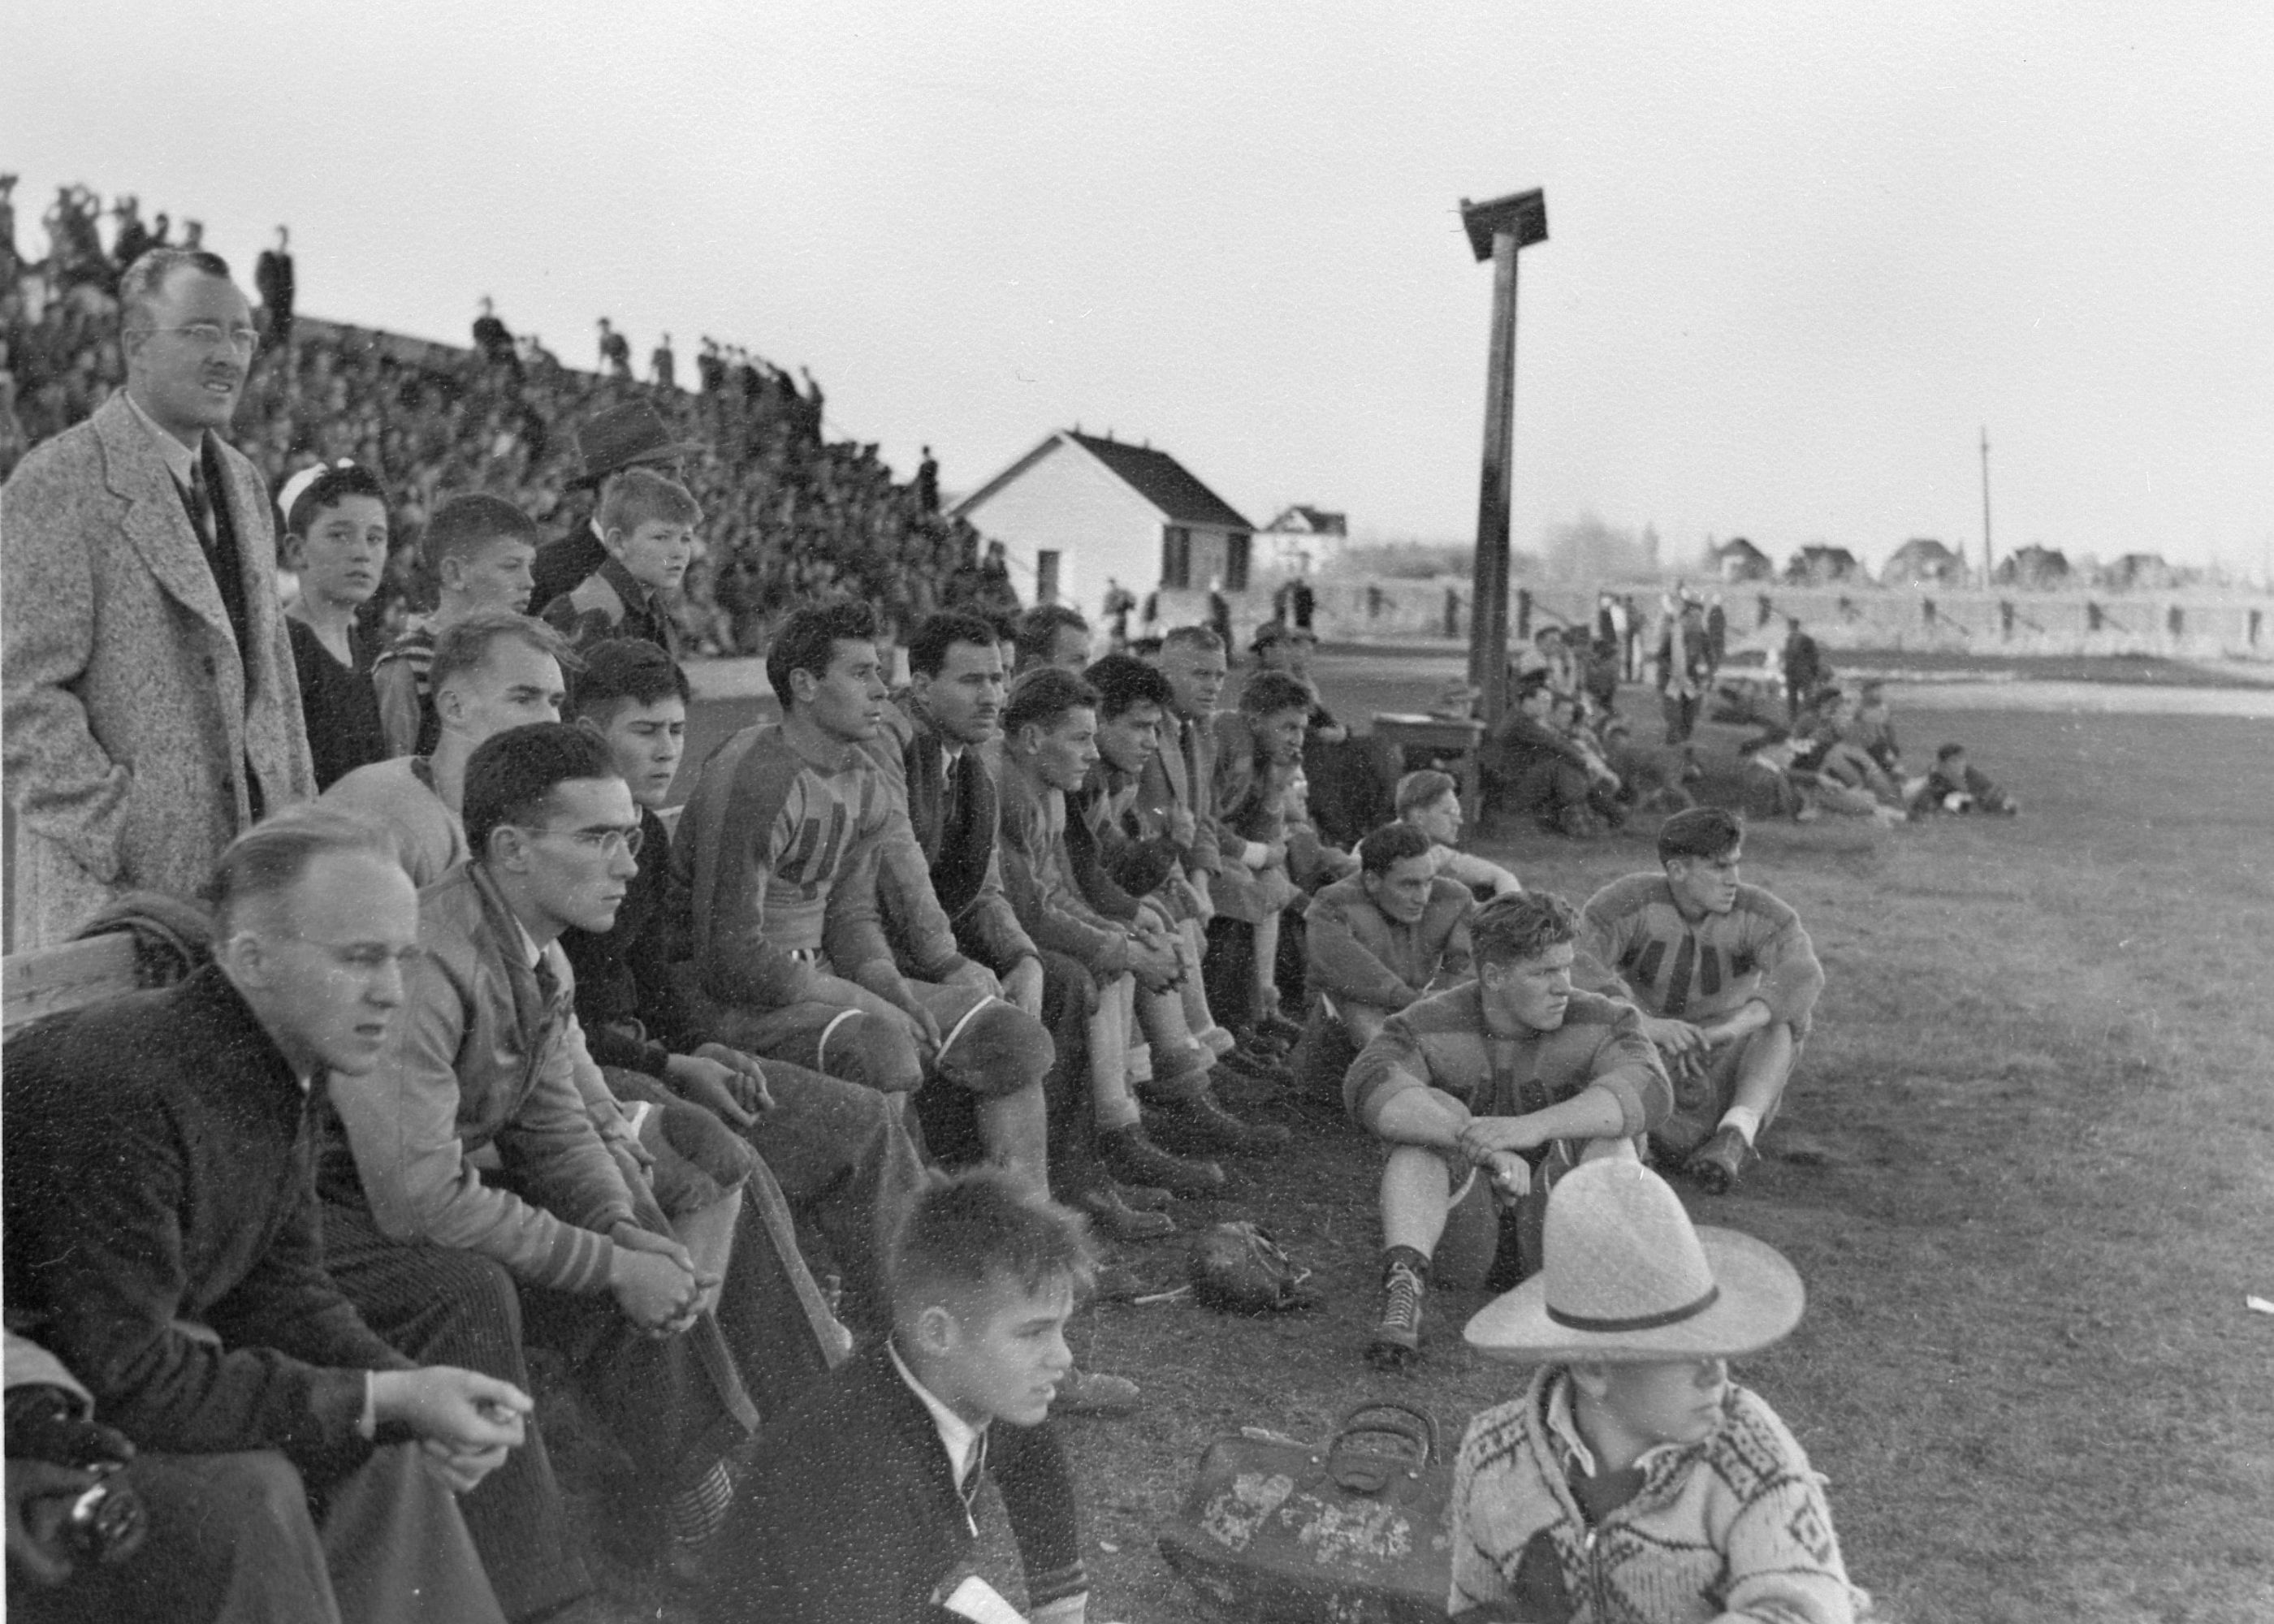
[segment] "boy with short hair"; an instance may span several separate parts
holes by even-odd
[[[437,585],[437,607],[412,622],[374,662],[372,675],[389,756],[432,755],[440,731],[429,680],[436,639],[443,630],[480,611],[496,609],[521,615],[528,607],[538,538],[536,525],[519,508],[500,497],[467,493],[447,500],[431,517],[420,544],[423,560]]]
[[[1236,713],[1217,713],[1214,809],[1222,834],[1223,861],[1211,891],[1216,916],[1209,925],[1208,988],[1211,1007],[1235,1034],[1254,1046],[1257,1038],[1294,1041],[1300,1030],[1280,1016],[1275,973],[1283,912],[1304,895],[1291,872],[1289,796],[1300,771],[1304,739],[1314,698],[1307,684],[1284,672],[1255,673],[1244,685]]]
[[[1081,1624],[1088,1602],[1078,1493],[1047,1412],[1073,1362],[1064,1329],[1096,1267],[1081,1220],[1064,1207],[1025,1194],[999,1172],[981,1170],[937,1183],[915,1199],[891,1257],[893,1333],[832,1373],[777,1422],[739,1494],[706,1587],[711,1624],[907,1624],[978,1617],[979,1598],[1002,1600],[969,1571],[979,1535],[975,1508],[983,1475],[995,1478],[1020,1551],[1035,1624]]]
[[[655,644],[677,659],[679,634],[669,606],[677,598],[696,551],[695,526],[702,518],[701,506],[683,485],[651,468],[632,467],[611,476],[604,485],[596,516],[608,556],[576,586],[544,605],[542,617],[580,650],[608,638],[635,639]]]
[[[1510,870],[1480,857],[1457,849],[1465,816],[1455,778],[1442,771],[1428,769],[1408,773],[1398,780],[1394,793],[1394,807],[1398,820],[1420,831],[1431,842],[1429,855],[1434,873],[1477,891],[1486,891],[1494,896],[1514,894],[1524,890],[1520,881]]]
[[[1758,1395],[1728,1381],[1726,1360],[1763,1350],[1788,1335],[1804,1309],[1804,1288],[1788,1262],[1766,1244],[1734,1230],[1693,1228],[1671,1188],[1632,1159],[1604,1159],[1573,1169],[1547,1201],[1544,1270],[1472,1318],[1465,1338],[1487,1355],[1539,1365],[1522,1396],[1473,1417],[1457,1457],[1449,1519],[1452,1549],[1448,1611],[1454,1620],[1634,1620],[1653,1624],[1713,1619],[1782,1624],[1850,1624],[1871,1603],[1848,1579],[1819,1479],[1792,1433]]]

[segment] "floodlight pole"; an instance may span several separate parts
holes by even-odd
[[[1547,238],[1544,192],[1535,190],[1477,204],[1461,199],[1463,222],[1478,261],[1491,260],[1495,267],[1476,553],[1474,560],[1469,681],[1480,693],[1482,718],[1489,728],[1499,722],[1506,707],[1515,358],[1517,306],[1517,260],[1520,249]]]
[[[1992,520],[1989,467],[1989,443],[1987,440],[1985,424],[1981,430],[1980,448],[1982,468],[1984,585],[1986,590],[1992,583]]]

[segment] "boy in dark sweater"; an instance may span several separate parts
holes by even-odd
[[[1937,764],[1911,805],[1913,817],[1943,812],[1964,814],[1977,811],[1994,816],[2017,816],[2020,804],[1982,771],[1970,764],[1964,746],[1954,742],[1943,745],[1938,752]]]
[[[778,1422],[737,1500],[706,1589],[709,1624],[940,1624],[1005,1614],[1008,1605],[970,1569],[979,1535],[975,1515],[982,1475],[994,1477],[1020,1551],[1034,1624],[1082,1624],[1088,1598],[1076,1491],[1047,1412],[1073,1362],[1063,1331],[1094,1267],[1081,1221],[1068,1210],[1026,1194],[1000,1171],[979,1170],[934,1184],[915,1202],[892,1252],[893,1335],[832,1373]]]

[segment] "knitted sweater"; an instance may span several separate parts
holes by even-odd
[[[1653,1045],[1643,1034],[1632,1007],[1575,989],[1560,1027],[1547,1034],[1525,1028],[1505,1034],[1489,1030],[1479,984],[1472,981],[1421,1000],[1391,1017],[1351,1068],[1347,1086],[1359,1120],[1373,1122],[1388,1096],[1406,1090],[1428,1086],[1453,1094],[1477,1115],[1524,1116],[1576,1097],[1592,1086],[1601,1086],[1618,1100],[1623,1115],[1619,1134],[1628,1137],[1658,1126],[1672,1110],[1672,1088]]]
[[[1332,884],[1319,891],[1306,914],[1306,941],[1309,986],[1332,997],[1388,1011],[1401,1010],[1419,999],[1434,981],[1451,985],[1471,974],[1470,917],[1475,904],[1465,887],[1449,878],[1435,879],[1421,919],[1410,925],[1392,919],[1367,895],[1362,874]]]
[[[1573,1624],[1851,1624],[1869,1598],[1849,1583],[1819,1478],[1796,1441],[1764,1400],[1740,1386],[1728,1388],[1720,1426],[1701,1444],[1653,1451],[1644,1457],[1644,1482],[1636,1495],[1591,1528],[1569,1486],[1572,1451],[1547,1419],[1565,1366],[1541,1366],[1522,1398],[1479,1413],[1471,1422],[1457,1458],[1449,1518],[1452,1573],[1448,1610],[1457,1620],[1480,1608],[1511,1609],[1480,1616],[1555,1619]]]
[[[1706,1023],[1758,999],[1798,1037],[1805,1037],[1825,978],[1807,933],[1791,908],[1758,886],[1740,885],[1732,911],[1692,920],[1681,912],[1665,875],[1643,873],[1614,881],[1588,899],[1580,915],[1581,986],[1632,1002],[1651,1016]]]

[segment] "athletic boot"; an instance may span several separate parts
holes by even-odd
[[[1096,1229],[1114,1241],[1131,1243],[1163,1239],[1175,1233],[1175,1224],[1165,1212],[1139,1211],[1126,1204],[1119,1186],[1109,1178],[1101,1178],[1079,1192],[1069,1204],[1089,1218]]]
[[[1427,1289],[1427,1265],[1416,1268],[1407,1256],[1393,1255],[1384,1269],[1382,1310],[1367,1351],[1367,1361],[1377,1369],[1396,1372],[1410,1368],[1419,1358],[1421,1326]]]
[[[1205,1086],[1185,1097],[1148,1101],[1146,1109],[1152,1134],[1157,1141],[1180,1154],[1273,1154],[1284,1148],[1292,1136],[1284,1125],[1251,1124],[1226,1110]]]
[[[1708,1193],[1725,1194],[1738,1183],[1744,1169],[1758,1158],[1756,1149],[1734,1125],[1719,1128],[1685,1162],[1683,1170]]]
[[[1222,1187],[1226,1180],[1222,1168],[1212,1162],[1186,1160],[1166,1151],[1148,1139],[1141,1124],[1098,1133],[1096,1141],[1100,1160],[1116,1180],[1162,1188],[1181,1194],[1209,1193]]]
[[[1275,1009],[1260,1016],[1254,1024],[1259,1034],[1268,1039],[1291,1047],[1299,1042],[1304,1034],[1304,1028]]]

